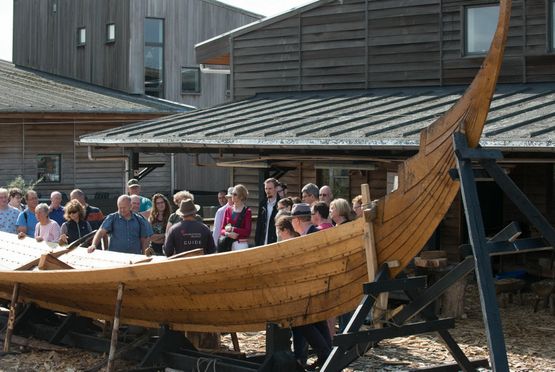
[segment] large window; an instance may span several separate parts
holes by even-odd
[[[488,51],[496,29],[499,11],[499,5],[485,5],[487,6],[466,7],[464,16],[465,22],[465,46],[464,51],[466,55],[479,54],[484,54]]]
[[[200,93],[201,89],[200,78],[200,68],[196,67],[182,67],[181,72],[181,89],[182,93]]]
[[[144,27],[144,74],[145,94],[162,98],[164,98],[164,20],[155,18],[145,18]]]

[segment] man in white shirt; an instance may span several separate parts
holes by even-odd
[[[213,232],[212,232],[215,245],[218,246],[218,241],[221,234],[222,225],[224,214],[226,209],[233,206],[232,195],[234,187],[229,187],[225,196],[226,200],[227,198],[227,203],[218,209],[215,215],[214,220]]]

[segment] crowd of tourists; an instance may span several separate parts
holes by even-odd
[[[218,193],[219,208],[216,213],[211,231],[198,214],[200,206],[194,202],[194,195],[187,191],[180,191],[173,195],[173,203],[178,207],[174,213],[167,197],[159,193],[153,195],[150,199],[141,195],[141,187],[138,180],[132,178],[127,185],[128,193],[117,197],[117,211],[105,216],[99,208],[89,205],[83,191],[79,189],[72,190],[67,204],[62,205],[62,194],[56,190],[50,194],[50,204],[40,203],[37,193],[31,189],[24,193],[16,188],[8,189],[0,188],[0,231],[17,234],[20,239],[31,237],[37,240],[64,245],[89,238],[88,253],[100,249],[125,253],[173,256],[199,248],[206,254],[240,250],[302,236],[349,222],[362,215],[362,198],[359,194],[351,203],[342,198],[335,198],[330,186],[319,187],[311,182],[302,188],[299,196],[288,195],[287,185],[271,177],[264,181],[265,197],[260,201],[254,234],[254,243],[250,241],[253,215],[247,204],[249,190],[243,185],[239,184]],[[308,369],[321,365],[331,351],[331,340],[335,331],[336,319],[292,328],[295,358]],[[319,357],[314,365],[307,366],[307,341]],[[346,326],[349,316],[339,317],[340,330]]]

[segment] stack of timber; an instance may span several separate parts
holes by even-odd
[[[367,263],[363,242],[364,218],[306,236],[251,249],[212,255],[143,262],[137,257],[98,250],[88,256],[80,247],[68,254],[68,258],[57,257],[75,269],[63,270],[13,271],[26,263],[18,252],[26,251],[27,259],[37,259],[47,248],[31,239],[19,240],[13,235],[0,233],[0,257],[12,262],[2,262],[0,274],[0,296],[10,299],[14,286],[18,283],[20,298],[57,311],[75,312],[92,318],[111,319],[114,313],[114,301],[120,283],[125,285],[125,300],[121,309],[121,319],[123,323],[155,327],[164,323],[177,330],[207,331],[251,331],[264,329],[266,322],[275,322],[282,326],[307,324],[337,316],[355,308],[362,297],[362,283],[368,280]],[[439,119],[421,132],[419,152],[399,166],[399,188],[377,202],[377,215],[373,223],[378,266],[387,262],[399,262],[399,266],[389,269],[394,277],[418,254],[443,218],[459,190],[459,183],[452,180],[447,171],[455,167],[452,133],[458,132],[466,135],[469,146],[476,147],[479,141],[500,70],[508,27],[510,2],[502,1],[498,26],[489,52],[480,71],[461,99]],[[18,254],[7,254],[8,249]]]

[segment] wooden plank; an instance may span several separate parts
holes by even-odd
[[[369,207],[372,201],[370,193],[370,189],[368,184],[361,184],[361,192],[363,203],[364,213],[363,217],[365,221],[364,228],[363,242],[365,249],[367,266],[368,278],[369,282],[373,282],[378,273],[379,267],[378,257],[376,249],[376,242],[374,234],[373,220],[372,213]],[[382,328],[384,324],[380,321],[387,311],[388,295],[387,293],[381,293],[374,304],[372,312],[372,319],[375,328]]]
[[[38,265],[38,270],[61,270],[74,269],[73,267],[65,263],[57,258],[51,254],[44,254],[40,257]]]

